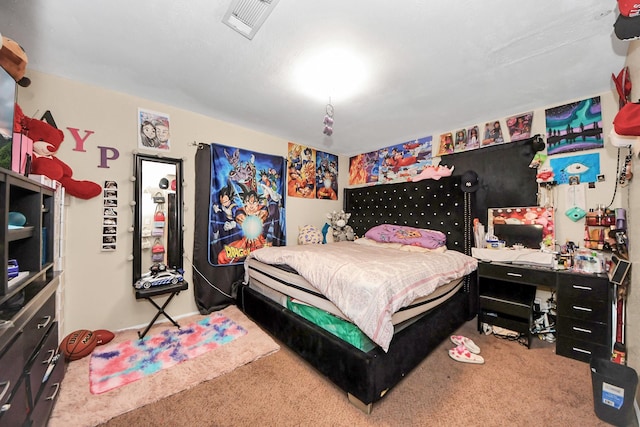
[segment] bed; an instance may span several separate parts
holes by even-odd
[[[238,294],[238,306],[251,318],[347,393],[349,400],[366,413],[371,413],[373,403],[379,400],[435,348],[464,323],[472,319],[477,311],[475,267],[469,268],[461,279],[445,280],[437,286],[438,295],[431,294],[395,310],[389,321],[393,323],[391,341],[359,348],[304,317],[290,306],[291,301],[321,308],[339,318],[350,320],[350,315],[327,299],[317,288],[298,276],[298,272],[290,267],[257,261],[250,256],[246,263],[246,279]],[[440,179],[345,189],[345,211],[351,213],[349,223],[357,236],[362,236],[373,227],[385,224],[394,224],[442,231],[446,236],[446,252],[455,251],[470,255],[472,222],[471,205],[472,193],[462,191],[460,175]],[[326,249],[343,244],[321,245]]]

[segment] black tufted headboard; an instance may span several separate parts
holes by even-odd
[[[447,234],[447,248],[469,254],[472,236],[471,193],[466,193],[460,190],[461,176],[453,176],[434,180],[425,180],[345,189],[345,212],[352,213],[348,222],[353,228],[356,236],[362,237],[367,230],[374,226],[386,223],[438,230]]]

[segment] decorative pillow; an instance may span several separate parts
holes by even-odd
[[[430,249],[434,249],[446,245],[446,236],[442,232],[434,230],[423,229],[406,226],[387,224],[383,224],[374,227],[365,233],[365,237],[381,242],[388,243],[400,243],[406,245],[418,246]]]
[[[312,225],[305,225],[299,228],[298,244],[302,245],[313,244],[322,244],[323,240],[323,236],[321,231],[316,227]]]
[[[366,237],[361,237],[363,238],[356,239],[354,243],[366,246],[375,246],[385,248],[397,249],[408,252],[421,252],[425,253],[430,252],[436,252],[441,253],[447,250],[447,246],[441,246],[437,248],[433,249],[426,248],[418,246],[409,245],[398,243],[385,243],[376,241]]]

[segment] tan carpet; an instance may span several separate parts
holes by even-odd
[[[94,426],[107,421],[112,418],[176,393],[193,387],[200,383],[228,373],[241,366],[277,351],[280,346],[250,320],[234,305],[219,311],[247,330],[247,334],[196,358],[179,364],[169,369],[161,371],[151,376],[99,395],[92,395],[89,390],[89,357],[70,362],[60,389],[60,394],[49,423],[50,427],[65,426]],[[137,338],[137,330],[128,330],[117,333],[114,340],[121,341]],[[168,323],[155,324],[147,334],[155,334],[162,330],[173,326]],[[206,316],[196,315],[191,317],[180,319],[179,323],[185,325]]]
[[[228,374],[200,384],[193,388],[110,420],[104,427],[157,426],[321,426],[490,426],[607,426],[594,415],[589,365],[553,354],[556,346],[536,339],[530,350],[518,343],[478,334],[474,320],[466,323],[458,332],[471,337],[479,345],[486,360],[485,365],[471,365],[454,361],[446,354],[452,344],[444,343],[373,407],[372,415],[366,415],[348,403],[346,395],[285,347],[275,354],[239,368]]]

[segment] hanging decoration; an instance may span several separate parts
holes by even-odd
[[[323,122],[324,126],[323,130],[323,134],[330,136],[333,134],[334,114],[334,108],[332,104],[330,99],[329,102],[326,106],[326,113]]]

